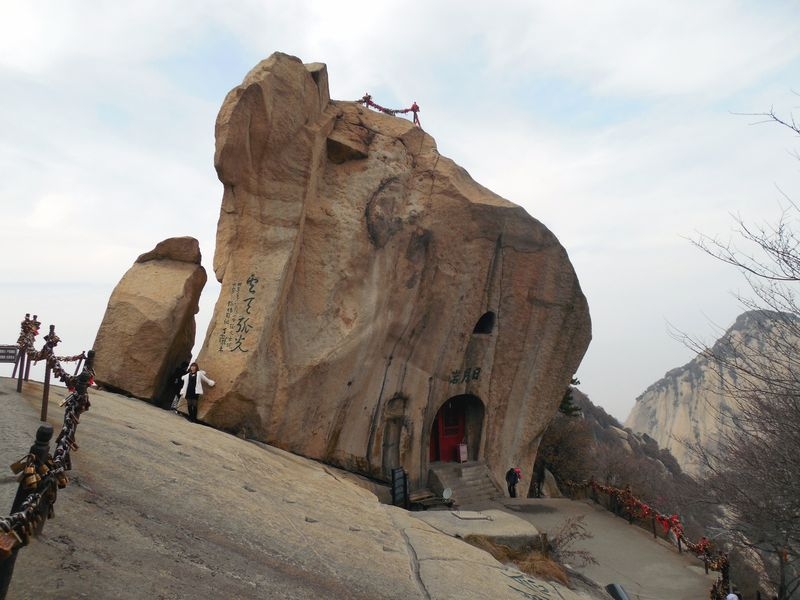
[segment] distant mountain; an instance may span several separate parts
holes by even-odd
[[[737,413],[737,404],[728,391],[737,378],[738,372],[726,365],[735,352],[747,352],[754,356],[764,357],[767,363],[775,345],[794,348],[800,346],[800,340],[787,340],[786,328],[780,329],[780,335],[775,335],[779,324],[797,320],[792,314],[767,311],[749,311],[742,314],[708,352],[702,352],[685,365],[667,372],[664,377],[649,387],[638,398],[624,425],[634,431],[643,433],[653,438],[660,447],[669,449],[685,472],[694,475],[701,474],[701,468],[694,456],[687,451],[684,442],[699,443],[705,448],[714,449],[719,429],[719,417]]]
[[[559,413],[552,421],[541,442],[534,471],[543,465],[554,476],[557,486],[568,486],[576,482],[585,482],[591,479],[610,485],[621,487],[630,485],[635,493],[650,500],[658,498],[664,502],[685,478],[678,463],[668,450],[659,447],[655,440],[646,434],[637,433],[625,428],[602,408],[594,405],[584,393],[573,387],[571,391],[573,405],[581,410],[577,415],[571,416]],[[544,489],[546,495],[552,495],[552,489]]]
[[[622,425],[617,419],[610,415],[601,407],[594,405],[587,395],[578,390],[573,388],[573,403],[581,409],[583,418],[588,425],[595,443],[596,452],[606,455],[621,452],[649,463],[659,471],[677,476],[681,475],[682,471],[679,464],[666,448],[659,445],[656,440],[646,433],[634,431]]]

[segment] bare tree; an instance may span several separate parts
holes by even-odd
[[[731,540],[741,546],[757,550],[764,560],[779,600],[800,597],[800,573],[798,557],[800,550],[800,367],[800,309],[796,296],[800,273],[799,206],[785,196],[786,203],[776,224],[748,226],[741,217],[735,217],[735,241],[702,236],[694,242],[703,251],[741,270],[749,283],[753,296],[740,298],[756,328],[756,336],[730,334],[709,349],[693,340],[687,340],[691,346],[709,356],[718,374],[721,388],[730,401],[731,410],[721,410],[717,416],[719,427],[715,443],[703,446],[693,445],[693,450],[709,474],[704,483],[710,499],[724,508],[724,523]],[[793,118],[783,120],[770,111],[758,116],[800,135],[800,129]]]
[[[594,469],[595,446],[591,431],[587,422],[580,418],[568,417],[562,414],[557,414],[551,422],[540,444],[537,459],[543,461],[546,468],[551,471],[559,482],[581,482],[589,479]]]

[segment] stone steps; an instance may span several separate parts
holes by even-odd
[[[429,472],[429,486],[436,494],[441,494],[445,488],[450,488],[453,500],[460,507],[478,504],[504,495],[491,479],[488,468],[481,460],[467,463],[432,463]]]

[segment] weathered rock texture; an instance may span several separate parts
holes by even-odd
[[[208,277],[202,265],[198,241],[190,237],[164,239],[151,251],[141,255],[118,283],[111,296],[94,344],[96,381],[104,387],[143,399],[162,403],[170,399],[168,389],[172,372],[181,362],[190,360],[196,329],[194,316],[198,310],[198,299]]]
[[[82,448],[73,454],[69,485],[58,493],[55,519],[47,521],[40,535],[19,551],[7,599],[178,600],[216,599],[257,600],[524,600],[533,596],[550,600],[586,600],[591,597],[522,573],[497,561],[487,553],[434,528],[403,509],[378,503],[376,496],[351,482],[354,476],[268,446],[252,443],[109,392],[90,390],[91,410],[83,415],[76,434]],[[0,377],[0,464],[10,464],[27,450],[38,425],[42,391],[40,383],[26,383],[22,395],[16,393],[15,380]],[[518,516],[504,513],[501,519],[472,521],[472,532],[496,536],[495,523],[518,535],[534,528]],[[18,485],[14,477],[1,477],[0,502],[10,508]],[[656,546],[644,538],[629,534],[625,546]],[[55,405],[49,414],[57,431],[64,419],[61,410]],[[659,563],[659,570],[676,569],[668,559]]]
[[[200,403],[200,418],[218,427],[245,433],[283,448],[380,478],[387,478],[392,467],[405,466],[414,485],[425,484],[434,419],[445,402],[456,397],[466,407],[468,458],[485,460],[499,483],[509,465],[532,466],[538,438],[555,410],[588,345],[591,333],[587,304],[565,250],[550,231],[520,208],[475,183],[464,170],[437,152],[433,138],[406,120],[371,111],[353,102],[330,102],[325,65],[304,65],[294,57],[276,53],[255,67],[226,98],[217,119],[215,165],[224,190],[213,269],[223,287],[198,361],[217,383]]]
[[[748,368],[764,359],[771,369],[783,362],[780,356],[770,357],[776,350],[776,345],[787,343],[788,333],[774,329],[782,322],[779,314],[766,311],[750,311],[739,316],[736,321],[708,351],[700,354],[684,366],[670,371],[639,396],[625,424],[632,429],[652,437],[660,447],[669,449],[684,471],[694,475],[702,474],[703,470],[696,457],[688,451],[684,442],[697,443],[711,451],[715,450],[721,424],[739,411],[738,401],[731,393],[732,388],[743,385],[736,380],[742,376],[731,365],[742,364],[742,359],[748,360]],[[778,341],[775,345],[769,339],[773,334]]]

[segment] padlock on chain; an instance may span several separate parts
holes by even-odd
[[[10,556],[17,545],[17,541],[21,541],[18,536],[13,535],[12,533],[0,532],[0,561],[4,560]]]
[[[23,471],[28,464],[33,460],[33,456],[31,454],[27,454],[19,460],[9,466],[14,474],[18,474]]]
[[[23,472],[23,484],[26,489],[35,489],[38,485],[41,480],[41,478],[36,471],[36,468],[34,464],[30,464],[26,466]]]

